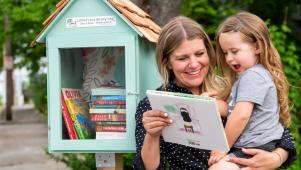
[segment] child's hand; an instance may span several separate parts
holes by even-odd
[[[212,92],[204,92],[200,95],[202,96],[215,97],[219,94],[215,91],[210,91]]]
[[[216,163],[227,155],[227,152],[217,151],[212,151],[210,157],[208,161],[208,165],[210,166]]]

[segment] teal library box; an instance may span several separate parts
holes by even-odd
[[[48,96],[48,148],[50,152],[112,152],[116,153],[135,152],[135,113],[138,103],[145,95],[146,89],[154,89],[160,85],[162,81],[158,73],[155,61],[155,45],[161,28],[153,22],[148,14],[128,0],[61,0],[56,6],[56,10],[45,20],[43,29],[33,42],[45,43],[48,62],[47,92]]]

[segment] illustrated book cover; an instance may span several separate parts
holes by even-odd
[[[221,118],[218,109],[216,101],[214,98],[203,96],[199,96],[188,94],[169,92],[150,90],[146,92],[152,108],[166,112],[173,121],[171,124],[163,129],[162,134],[163,137],[166,142],[181,144],[186,146],[208,150],[212,150],[229,151],[229,148]]]
[[[68,110],[64,99],[63,94],[61,94],[62,106],[62,113],[64,121],[69,137],[69,139],[73,140],[76,139],[77,139],[76,133],[72,122],[70,114]]]
[[[90,120],[90,117],[88,109],[88,105],[86,101],[82,99],[82,91],[79,89],[66,88],[62,88],[61,90],[62,92],[63,98],[70,114],[73,125],[78,137],[78,139],[92,139],[94,135],[93,135],[95,131],[94,126]]]

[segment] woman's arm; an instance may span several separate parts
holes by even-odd
[[[144,138],[144,141],[141,152],[141,156],[144,163],[145,169],[157,169],[158,166],[159,168],[160,160],[160,138],[162,130],[171,123],[170,119],[168,117],[167,113],[158,110],[151,110],[143,113],[143,117],[142,119],[143,125],[146,131],[146,134]]]
[[[135,117],[136,121],[135,137],[136,139],[136,152],[137,150],[133,164],[133,168],[139,170],[148,169],[149,163],[148,158],[149,157],[145,156],[148,150],[151,150],[151,153],[157,155],[155,156],[158,160],[159,158],[159,163],[151,163],[152,166],[157,166],[158,169],[165,169],[165,162],[161,155],[160,154],[160,145],[164,150],[164,145],[162,145],[162,137],[158,139],[151,137],[145,128],[144,125],[148,119],[149,118],[143,118],[145,112],[151,111],[151,107],[149,102],[147,98],[144,98],[138,105]]]

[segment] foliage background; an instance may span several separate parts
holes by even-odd
[[[199,22],[203,26],[210,36],[213,41],[214,35],[219,23],[228,16],[240,10],[245,10],[256,14],[266,21],[268,25],[275,45],[281,55],[284,65],[284,69],[290,84],[290,92],[289,97],[291,101],[291,113],[293,120],[290,128],[292,133],[296,140],[297,154],[300,155],[301,149],[300,125],[301,95],[301,42],[300,19],[296,21],[296,16],[301,18],[301,4],[300,0],[264,0],[186,0],[184,1],[177,1],[177,3],[182,3],[181,10],[181,14],[192,18]],[[46,74],[39,72],[41,66],[40,59],[45,56],[45,46],[42,44],[38,45],[33,48],[29,48],[28,45],[43,27],[41,24],[50,14],[55,9],[55,5],[59,0],[0,0],[0,23],[2,23],[4,14],[9,14],[11,23],[8,31],[4,31],[2,24],[0,26],[0,49],[2,52],[4,42],[9,37],[12,41],[12,52],[15,59],[19,57],[19,62],[14,65],[16,67],[27,67],[31,72],[31,82],[27,89],[37,89],[32,97],[38,110],[42,113],[47,114],[47,92]],[[95,160],[93,154],[64,154],[59,157],[51,155],[54,159],[64,162],[73,169],[95,169]],[[145,10],[151,13],[157,10],[151,9],[158,4],[169,6],[167,2],[160,3],[160,0],[141,0],[138,4],[146,7]],[[125,169],[131,169],[131,162],[133,158],[133,154],[124,154]],[[301,165],[301,157],[297,155],[297,159],[289,169],[294,170],[300,169]],[[160,16],[155,16],[155,21],[159,23],[167,23],[167,18],[159,21]],[[0,53],[0,69],[3,65],[3,53]],[[169,8],[175,8],[171,4]],[[169,10],[165,6],[164,11]],[[152,3],[152,5],[145,5],[148,3]],[[173,12],[174,16],[178,13]]]

